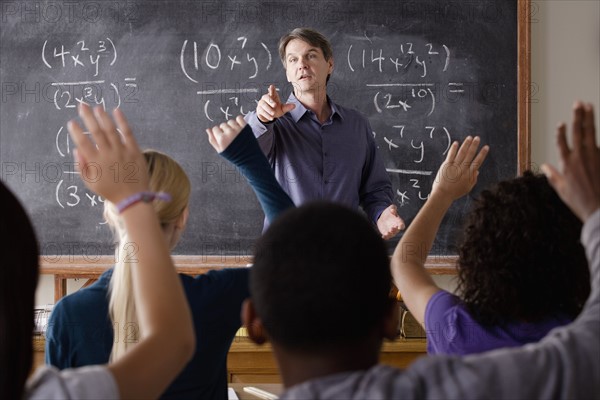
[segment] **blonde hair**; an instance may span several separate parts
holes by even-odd
[[[104,217],[114,233],[118,242],[115,252],[115,264],[109,288],[109,311],[112,322],[114,337],[113,347],[110,357],[111,362],[118,360],[128,348],[139,341],[141,335],[136,312],[136,307],[132,289],[131,265],[135,260],[137,249],[134,243],[130,242],[122,220],[119,215],[114,204],[105,201]],[[164,191],[170,194],[172,199],[168,202],[157,200],[152,203],[163,228],[177,221],[185,210],[189,202],[191,187],[189,179],[182,167],[170,157],[160,152],[152,150],[145,150],[144,155],[147,163],[150,180],[150,190],[154,192]]]

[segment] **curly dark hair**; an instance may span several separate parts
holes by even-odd
[[[483,191],[475,203],[475,207],[467,217],[463,240],[458,250],[458,290],[467,309],[477,321],[487,326],[504,324],[513,321],[536,322],[554,315],[564,315],[574,318],[579,314],[590,292],[589,270],[584,250],[579,240],[582,224],[560,199],[544,177],[527,171],[523,176],[500,183],[490,190]]]

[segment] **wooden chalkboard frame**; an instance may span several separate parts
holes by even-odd
[[[530,19],[532,11],[530,0],[517,0],[517,91],[517,123],[518,129],[517,136],[517,171],[519,175],[531,167],[531,97],[531,32]],[[65,292],[67,278],[93,278],[98,276],[105,270],[114,264],[114,256],[100,256],[92,258],[81,256],[57,256],[47,255],[40,258],[41,274],[55,275],[55,291]],[[210,270],[245,266],[252,261],[246,256],[219,256],[184,255],[172,257],[179,271],[183,273],[201,273]],[[457,256],[430,256],[425,266],[429,273],[435,275],[451,275],[456,274],[455,264]]]

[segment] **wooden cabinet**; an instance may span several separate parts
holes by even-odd
[[[280,383],[281,381],[270,344],[265,344],[260,346],[253,343],[247,336],[237,336],[232,345],[228,357],[228,364],[229,382],[234,383]],[[393,342],[386,341],[382,347],[380,361],[385,364],[399,368],[405,368],[419,357],[426,355],[426,339],[399,339]]]
[[[236,336],[230,350],[228,357],[228,378],[230,383],[282,383],[279,374],[270,344],[258,345],[254,344],[247,336]],[[417,358],[426,354],[426,341],[422,339],[398,339],[397,341],[384,343],[381,354],[381,363],[401,368],[405,368]],[[34,352],[34,369],[44,363],[44,336],[36,335],[33,340]]]
[[[234,340],[228,356],[229,383],[280,383],[281,381],[270,344],[259,346],[251,342],[242,328]],[[111,256],[101,256],[92,264],[83,257],[75,257],[68,262],[58,263],[43,261],[41,265],[41,273],[54,275],[55,283],[55,302],[66,295],[66,279],[80,278],[89,279],[88,284],[95,280],[106,270],[111,267],[114,261]],[[380,359],[382,363],[401,368],[405,368],[417,358],[426,354],[426,339],[399,339],[393,342],[385,342],[383,346]],[[194,275],[205,273],[210,270],[244,266],[250,261],[241,257],[222,257],[174,256],[176,268],[179,273]],[[44,337],[38,334],[34,339],[34,367],[44,363]]]

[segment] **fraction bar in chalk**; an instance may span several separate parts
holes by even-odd
[[[387,172],[402,174],[411,175],[431,175],[432,171],[409,170],[397,169],[386,169]]]
[[[90,81],[70,82],[55,82],[50,84],[53,86],[57,86],[76,85],[81,85],[98,84],[102,84],[106,82],[104,80],[100,80],[98,81]]]
[[[366,84],[367,87],[402,87],[404,86],[409,87],[413,86],[420,87],[428,87],[435,86],[435,84],[431,83],[385,83],[381,84]]]
[[[219,89],[203,91],[198,91],[197,94],[205,95],[220,94],[227,94],[248,93],[258,93],[258,88],[248,88],[246,89]]]

